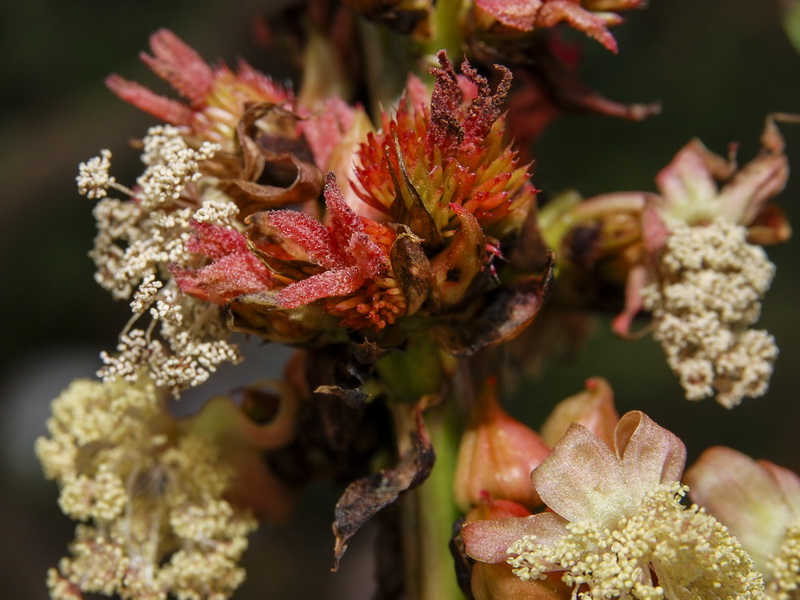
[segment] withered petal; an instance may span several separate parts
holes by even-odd
[[[422,248],[421,240],[409,231],[407,227],[403,226],[404,231],[400,232],[391,247],[390,256],[392,269],[406,300],[407,306],[406,315],[413,315],[428,298],[430,291],[431,268],[430,263]]]
[[[260,210],[271,208],[280,208],[316,199],[321,195],[323,179],[321,171],[313,164],[302,160],[293,152],[276,152],[259,143],[255,136],[259,135],[259,130],[254,126],[257,121],[267,116],[273,116],[280,121],[286,121],[294,124],[300,117],[274,103],[263,102],[249,105],[236,127],[237,137],[242,154],[242,164],[238,177],[221,179],[220,185],[238,204],[244,216]],[[268,171],[278,171],[284,174],[280,181],[262,181]],[[291,179],[287,186],[283,184],[283,179]]]

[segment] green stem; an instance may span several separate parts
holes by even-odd
[[[453,525],[459,515],[453,499],[453,479],[455,470],[458,444],[457,429],[451,402],[445,402],[425,412],[425,419],[436,453],[436,462],[428,479],[419,487],[406,493],[402,501],[402,525],[405,559],[406,597],[422,600],[456,600],[464,598],[456,581],[452,557],[449,548]]]
[[[429,476],[420,486],[404,493],[400,501],[406,598],[417,600],[457,600],[463,598],[456,580],[452,556],[449,549],[453,525],[460,515],[454,501],[453,486],[460,431],[453,398],[446,397],[424,411],[425,425],[436,455],[435,463]],[[398,440],[398,449],[401,454],[407,451],[408,439],[402,433],[416,430],[416,424],[411,422],[419,406],[440,397],[444,389],[453,389],[453,375],[457,372],[453,357],[443,354],[425,332],[417,332],[410,340],[404,352],[395,352],[383,358],[377,366],[382,383],[390,394]]]
[[[464,53],[462,33],[462,20],[468,3],[463,0],[438,0],[434,9],[433,18],[433,34],[425,46],[426,55],[433,56],[441,49],[445,49],[453,62],[458,64]]]

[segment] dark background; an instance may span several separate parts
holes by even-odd
[[[92,281],[93,265],[86,255],[94,233],[91,201],[76,195],[74,181],[78,163],[109,147],[115,154],[113,172],[121,182],[133,182],[139,171],[137,152],[126,148],[127,139],[140,136],[153,120],[115,99],[101,82],[110,71],[154,86],[156,80],[136,58],[153,30],[168,26],[208,58],[234,63],[239,55],[269,74],[280,67],[282,57],[269,55],[252,43],[252,17],[275,8],[280,2],[185,0],[162,1],[28,0],[24,3],[3,2],[0,13],[0,256],[2,333],[0,351],[0,575],[2,598],[36,600],[45,599],[44,572],[64,554],[74,525],[58,512],[55,485],[44,481],[32,450],[34,438],[43,433],[49,402],[75,376],[90,376],[98,365],[97,352],[113,348],[118,330],[127,319],[127,304],[114,302]],[[621,53],[615,57],[588,39],[583,71],[588,82],[611,98],[626,102],[662,102],[662,115],[637,124],[590,116],[569,116],[553,125],[539,144],[534,178],[538,187],[552,192],[575,187],[586,196],[615,190],[654,189],[653,177],[693,135],[723,155],[730,141],[739,141],[742,164],[756,153],[765,114],[775,111],[800,112],[800,60],[781,30],[777,2],[749,0],[654,0],[646,11],[627,13],[628,23],[615,30]],[[509,406],[516,415],[539,414],[559,400],[580,390],[587,376],[605,375],[615,388],[620,412],[638,407],[685,439],[692,459],[706,446],[723,443],[800,470],[798,446],[800,363],[798,245],[794,242],[767,249],[779,269],[759,326],[776,334],[781,351],[769,393],[728,412],[711,401],[687,403],[656,344],[647,338],[634,342],[619,342],[608,331],[608,317],[602,317],[578,361],[552,364]],[[367,598],[370,587],[369,530],[355,539],[338,575],[329,574],[332,539],[329,527],[336,493],[321,486],[309,490],[289,525],[261,529],[245,558],[249,578],[236,598]],[[278,371],[283,355],[259,346],[241,368],[228,370],[209,384],[224,388],[233,376],[238,382]],[[794,223],[800,222],[800,182],[792,179],[780,202]],[[783,126],[792,164],[800,160],[800,126]]]

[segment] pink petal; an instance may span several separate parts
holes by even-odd
[[[213,260],[210,264],[196,271],[172,266],[171,270],[182,292],[212,303],[224,305],[240,295],[264,291],[272,287],[272,277],[270,272],[248,249],[244,235],[236,230],[206,223],[193,222],[196,233],[186,244],[187,250],[192,253],[203,254]]]
[[[686,448],[682,441],[672,433],[658,425],[641,411],[631,411],[622,416],[618,424],[615,433],[615,446],[623,468],[626,484],[633,499],[640,500],[649,491],[661,483],[668,483],[680,480],[686,462]]]
[[[765,469],[775,481],[782,493],[786,503],[794,512],[794,517],[800,517],[800,476],[790,470],[765,460],[758,460],[757,463]]]
[[[345,267],[347,268],[334,269],[326,271],[290,285],[280,291],[277,296],[278,303],[285,308],[296,308],[319,299],[347,295],[351,294],[363,285],[365,279],[356,267]]]
[[[135,82],[129,81],[113,73],[105,79],[106,86],[122,100],[131,104],[143,111],[154,116],[159,119],[173,125],[188,125],[194,116],[190,108],[182,103],[157,94],[145,87]]]
[[[630,269],[626,281],[624,306],[623,311],[614,318],[612,322],[612,329],[614,333],[624,339],[635,338],[636,334],[631,334],[631,327],[634,319],[643,308],[643,303],[641,292],[649,280],[648,268],[642,264],[637,264]]]
[[[476,8],[484,11],[493,17],[502,24],[521,31],[532,31],[534,27],[534,21],[537,13],[542,5],[542,0],[476,0],[475,4]]]
[[[507,550],[512,544],[527,535],[534,535],[544,544],[550,543],[566,533],[566,521],[554,513],[547,512],[527,517],[512,517],[467,523],[461,528],[467,554],[478,561],[489,563],[504,563],[508,555]]]
[[[644,206],[642,214],[642,230],[643,244],[646,252],[653,256],[662,251],[670,234],[668,228],[661,215],[659,208],[662,203],[657,201],[653,198],[648,198]]]
[[[717,185],[708,168],[703,156],[704,147],[697,141],[693,141],[680,150],[667,167],[661,170],[656,177],[656,183],[665,198],[666,204],[665,208],[670,212],[674,211],[673,207],[678,208],[711,198],[715,198],[718,192]]]
[[[202,106],[214,83],[214,72],[203,59],[200,55],[168,29],[160,29],[151,36],[150,45],[155,57],[142,53],[139,57],[157,74],[171,84],[175,90],[192,103],[194,107]]]
[[[782,154],[777,155],[766,155],[752,161],[739,171],[731,182],[724,186],[719,196],[722,206],[722,214],[733,221],[742,224],[749,224],[757,215],[767,201],[781,192],[785,187],[788,179],[789,169],[787,158]]]
[[[369,278],[377,275],[386,260],[386,255],[379,245],[366,233],[362,218],[353,211],[345,201],[336,182],[335,174],[331,172],[326,175],[326,182],[324,192],[330,220],[330,230],[333,241],[334,249],[340,256],[344,264],[355,265],[359,270],[363,278]]]
[[[754,560],[757,568],[764,569],[770,555],[776,551],[783,538],[786,528],[795,515],[786,502],[782,491],[770,471],[756,461],[742,453],[727,447],[714,447],[705,451],[691,468],[687,470],[684,479],[690,487],[690,497],[731,530]]]
[[[405,94],[404,98],[414,114],[421,114],[424,110],[430,99],[430,91],[420,78],[412,73],[410,73],[406,85]]]
[[[573,0],[549,0],[538,12],[536,18],[536,26],[543,27],[552,27],[565,20],[573,27],[599,42],[610,51],[616,54],[618,50],[616,40],[608,30],[607,25],[612,24],[602,17],[589,12]]]
[[[327,268],[341,266],[341,258],[336,251],[331,234],[327,228],[316,219],[300,212],[291,210],[276,210],[268,213],[269,217],[269,223],[273,226],[285,237],[301,246],[312,260]]]
[[[307,120],[300,123],[299,128],[303,133],[318,169],[325,170],[329,168],[328,163],[334,150],[351,128],[354,122],[356,111],[336,95],[326,100],[321,110]]]
[[[336,178],[334,172],[329,172],[326,176],[325,180],[324,193],[332,237],[335,249],[346,254],[352,238],[355,234],[364,232],[364,227],[360,217],[347,205],[336,182]]]
[[[532,483],[547,506],[561,516],[570,521],[592,518],[603,521],[625,509],[629,503],[622,467],[611,449],[598,437],[582,425],[572,424],[559,442],[555,444],[551,453],[531,475]]]
[[[191,224],[197,233],[186,243],[186,249],[192,253],[204,254],[212,259],[218,259],[234,253],[249,253],[245,236],[237,230],[231,228],[203,222],[192,221]]]

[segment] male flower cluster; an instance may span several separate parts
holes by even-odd
[[[101,156],[81,165],[78,181],[79,189],[90,198],[102,197],[94,211],[98,230],[91,255],[97,268],[95,279],[117,299],[130,299],[133,316],[120,335],[115,354],[104,353],[101,374],[105,379],[123,378],[132,382],[138,380],[140,368],[147,367],[156,384],[175,392],[204,382],[221,362],[240,360],[237,348],[227,341],[227,332],[217,310],[179,292],[169,268],[187,268],[198,262],[187,249],[192,233],[192,222],[232,226],[239,208],[228,198],[201,184],[200,165],[220,149],[218,145],[205,142],[197,149],[190,147],[174,126],[155,126],[145,135],[142,162],[147,166],[133,191],[122,187],[109,174],[111,152],[104,151]],[[264,281],[269,274],[254,261],[246,285]],[[132,196],[127,201],[105,196],[109,187]],[[135,327],[139,319],[150,320],[146,327]]]
[[[666,242],[660,266],[660,281],[642,289],[643,307],[652,314],[654,322],[653,336],[664,348],[669,366],[677,374],[689,400],[696,400],[716,394],[716,401],[729,408],[736,405],[745,397],[759,397],[766,391],[778,350],[773,337],[765,331],[749,328],[760,316],[760,301],[770,285],[774,269],[762,248],[747,243],[745,228],[718,220],[706,226],[692,227],[677,222]]]
[[[80,522],[69,556],[48,574],[48,584],[54,600],[79,600],[83,593],[117,594],[124,599],[166,600],[169,593],[183,599],[227,599],[244,579],[244,571],[236,565],[247,545],[246,535],[255,529],[257,523],[248,512],[231,504],[222,496],[230,489],[233,473],[220,459],[216,445],[210,438],[183,430],[165,411],[164,396],[150,380],[143,378],[133,385],[123,380],[104,383],[78,379],[53,402],[53,415],[48,422],[49,437],[37,440],[36,450],[48,478],[57,480],[61,489],[59,504],[64,512]]]
[[[755,460],[731,448],[714,447],[705,451],[686,474],[686,480],[691,487],[691,497],[729,528],[752,558],[756,566],[765,576],[767,600],[794,600],[800,596],[800,477],[794,472],[765,460]]]
[[[784,188],[789,170],[781,136],[771,116],[763,132],[761,153],[743,168],[709,151],[697,139],[687,144],[655,178],[660,193],[619,192],[582,200],[566,195],[549,205],[538,216],[545,240],[564,257],[562,295],[573,302],[583,290],[583,303],[608,302],[609,291],[625,285],[624,308],[612,325],[619,335],[629,336],[633,318],[643,309],[652,314],[654,337],[660,342],[689,399],[696,400],[714,395],[721,405],[731,408],[746,398],[765,394],[778,351],[772,335],[751,328],[760,315],[760,302],[770,285],[775,269],[759,245],[783,242],[790,236],[790,228],[779,208],[768,202]]]
[[[596,599],[616,597],[646,600],[703,598],[714,599],[764,597],[762,576],[754,570],[752,560],[724,526],[695,506],[687,508],[680,502],[687,489],[679,483],[687,452],[678,438],[639,412],[629,412],[620,419],[615,431],[613,448],[582,425],[573,424],[531,476],[535,490],[551,511],[524,517],[512,517],[468,522],[462,530],[467,553],[478,561],[490,563],[508,562],[517,577],[533,586],[548,573],[561,573],[563,582],[573,588],[572,598]]]

